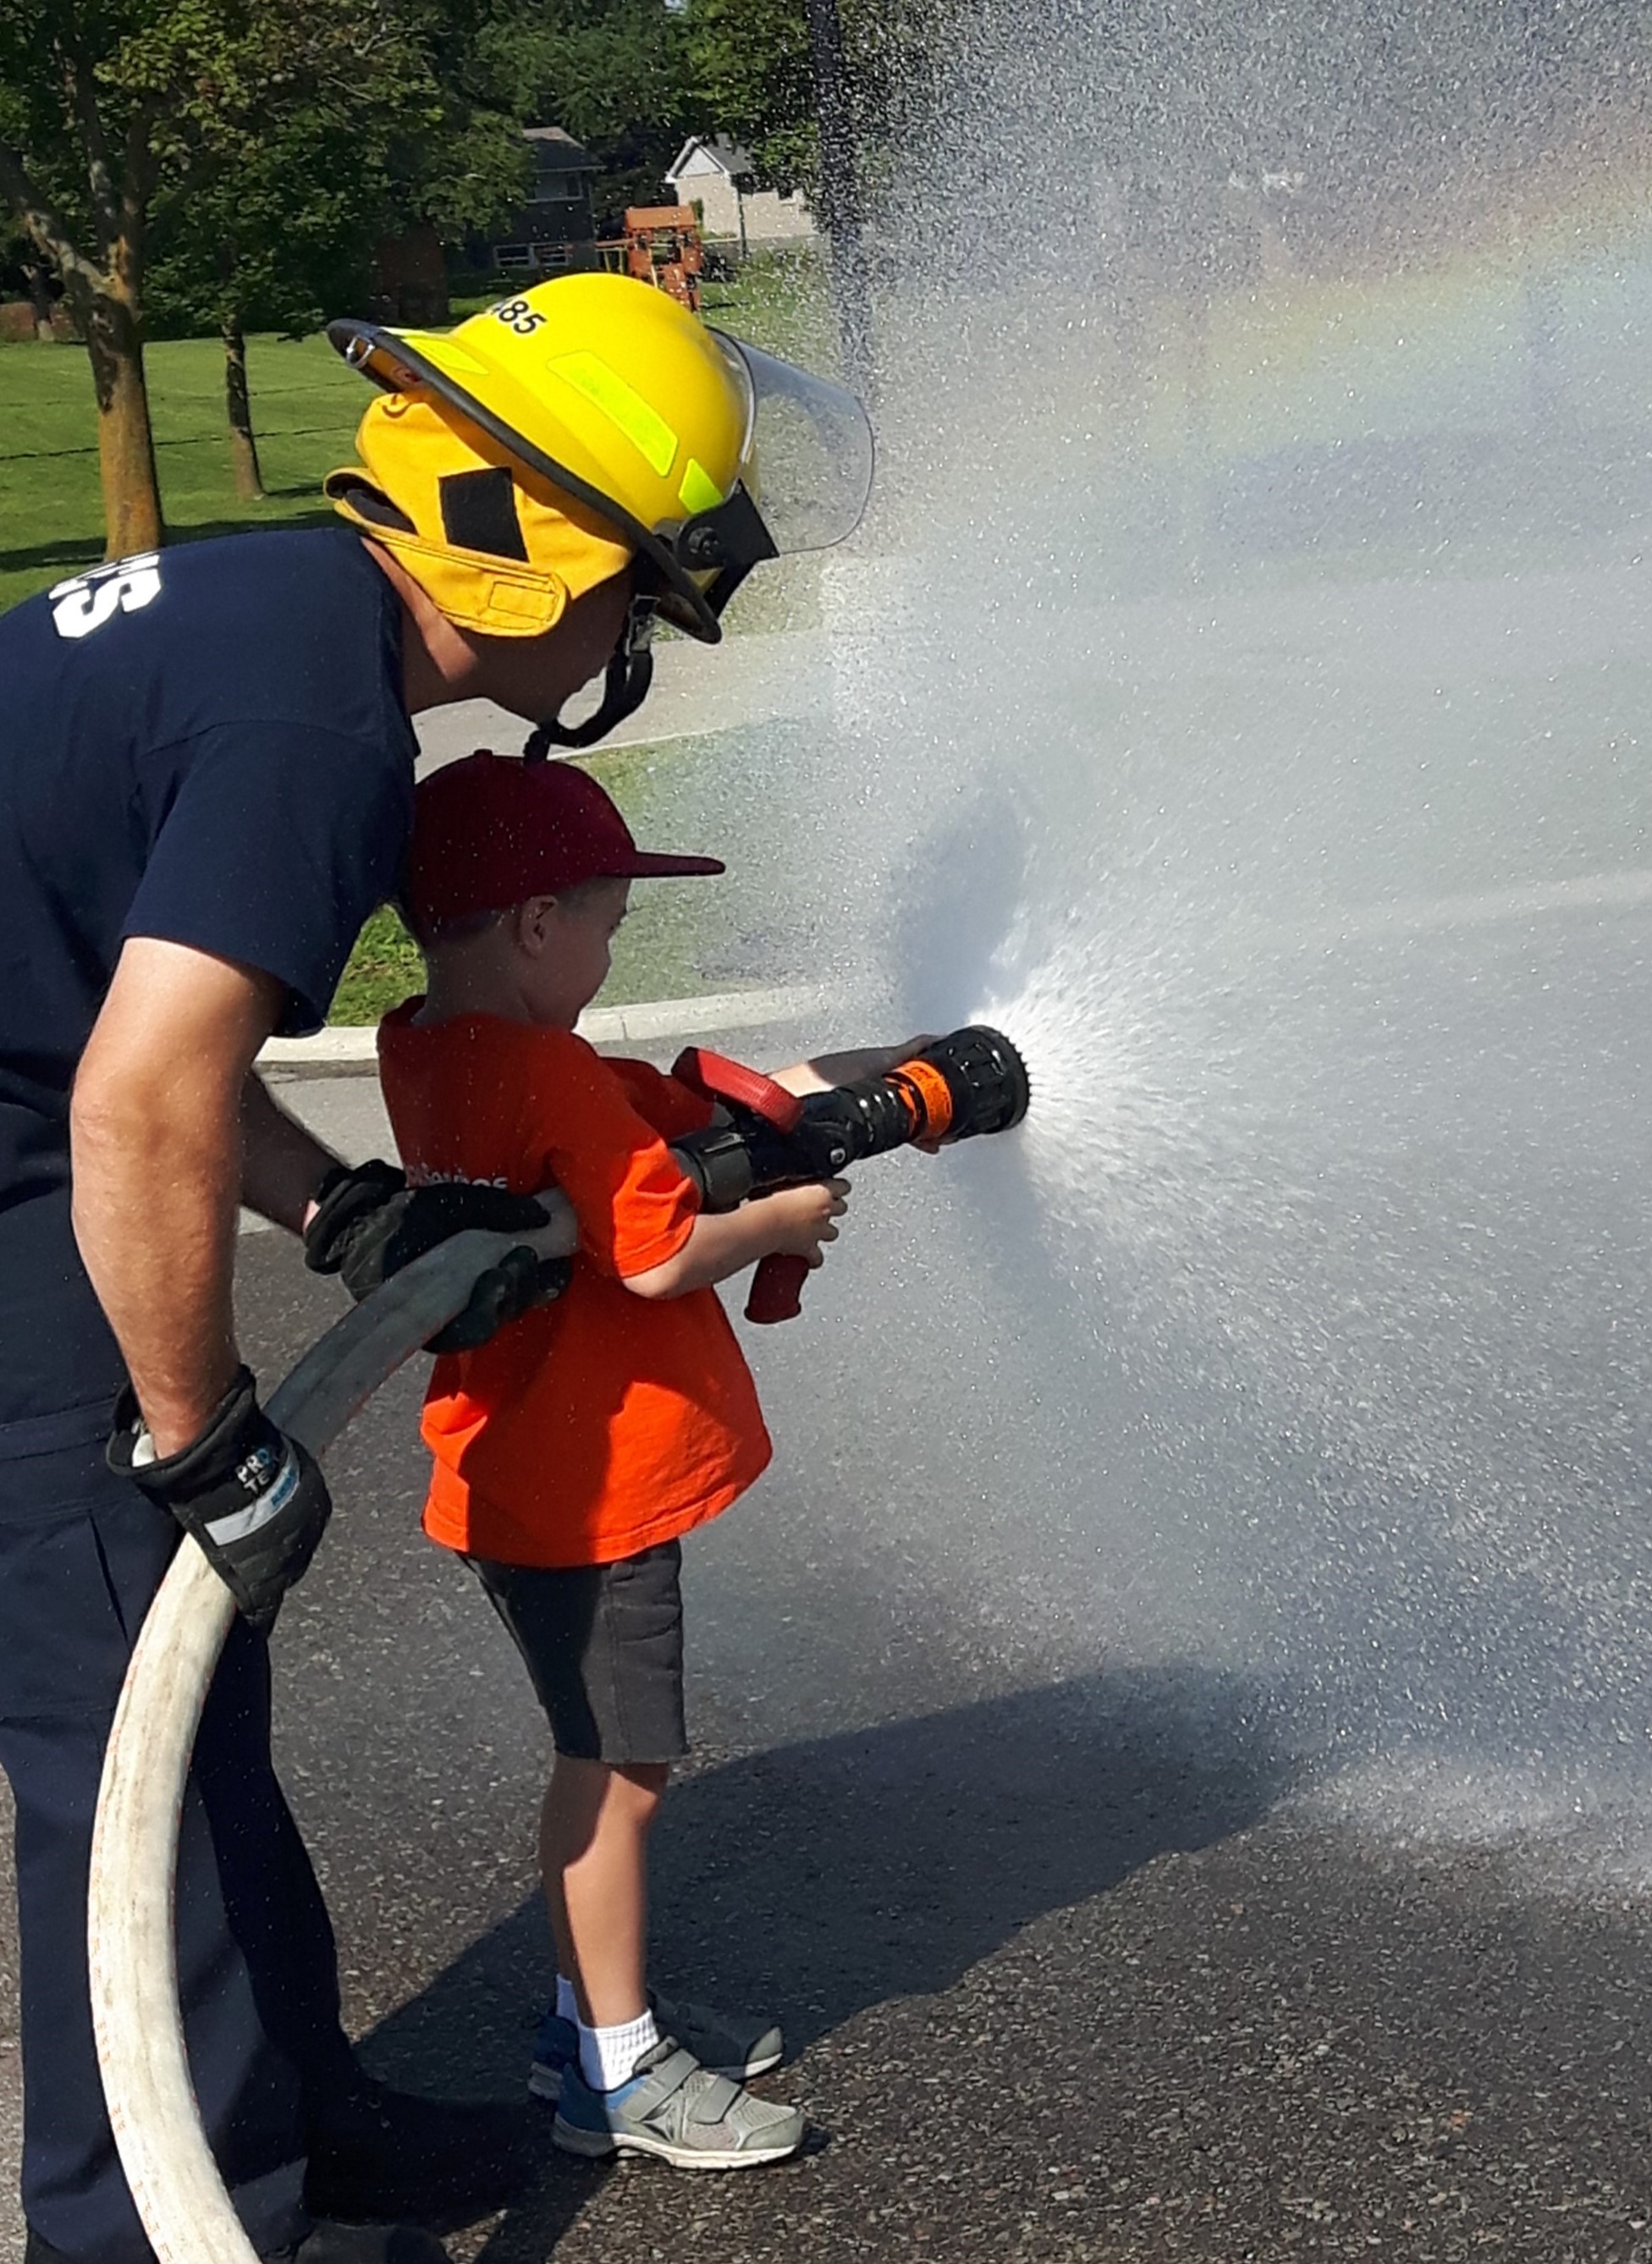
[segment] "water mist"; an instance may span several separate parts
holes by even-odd
[[[786,1483],[875,1579],[921,1570],[988,1658],[1050,1675],[1187,1661],[1244,1689],[1305,1793],[1381,1823],[1478,1836],[1576,1831],[1635,1871],[1652,1800],[1652,1222],[1645,960],[1652,947],[1652,585],[1644,372],[1652,366],[1652,231],[1641,218],[1633,115],[1599,99],[1604,40],[1634,83],[1633,25],[1562,35],[1507,9],[1338,9],[1336,38],[1264,10],[1166,8],[1126,42],[1105,10],[982,8],[913,136],[886,240],[880,311],[881,501],[859,551],[828,570],[833,727],[789,752],[784,818],[810,964],[849,975],[844,1034],[996,1022],[1026,1052],[1035,1097],[1023,1131],[934,1167],[902,1160],[856,1201],[866,1223],[811,1295],[812,1321],[762,1349],[785,1400]],[[1455,102],[1461,127],[1448,162],[1429,120]]]

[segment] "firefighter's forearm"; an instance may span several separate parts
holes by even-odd
[[[339,1158],[277,1102],[256,1071],[244,1079],[241,1115],[243,1157],[242,1202],[264,1218],[295,1233],[301,1232],[314,1211],[316,1187]]]
[[[204,1092],[194,1080],[170,1078],[163,1090],[128,1078],[112,1090],[94,1076],[77,1085],[73,1121],[74,1227],[89,1274],[121,1349],[135,1391],[161,1455],[176,1453],[197,1435],[228,1388],[237,1366],[230,1286],[240,1172],[238,1111],[232,1095]]]
[[[75,1229],[88,1273],[116,1336],[160,1455],[178,1452],[199,1434],[228,1389],[236,1369],[231,1288],[236,1217],[243,1181],[242,1106],[249,1067],[279,1010],[279,989],[268,977],[157,939],[128,940],[78,1070],[70,1113]]]

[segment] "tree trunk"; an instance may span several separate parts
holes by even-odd
[[[141,323],[133,300],[112,278],[100,290],[84,289],[78,309],[86,337],[98,410],[99,460],[105,519],[106,555],[111,559],[156,549],[164,541],[164,528],[145,382]]]
[[[25,260],[23,271],[33,310],[37,339],[41,342],[52,342],[55,337],[54,320],[54,305],[49,287],[47,272],[44,265],[32,260]]]
[[[225,359],[226,406],[237,498],[248,501],[264,498],[264,493],[251,417],[246,359],[246,342],[239,312],[225,316],[221,327]]]

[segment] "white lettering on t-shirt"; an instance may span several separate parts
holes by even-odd
[[[84,637],[120,612],[134,613],[149,605],[161,592],[160,555],[150,552],[116,561],[54,585],[49,593],[54,626],[60,636],[75,641]]]
[[[404,1167],[409,1184],[415,1186],[446,1185],[480,1186],[505,1189],[509,1184],[507,1175],[476,1178],[457,1172],[433,1170],[416,1159],[406,1160]]]

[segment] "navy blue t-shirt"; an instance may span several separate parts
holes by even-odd
[[[0,617],[0,1457],[39,1450],[94,1429],[122,1380],[120,1356],[77,1254],[69,1220],[69,1098],[74,1072],[127,935],[164,939],[272,974],[287,987],[286,1032],[319,1023],[363,919],[395,889],[410,831],[415,738],[401,696],[400,601],[355,534],[342,529],[234,536],[90,570]]]

